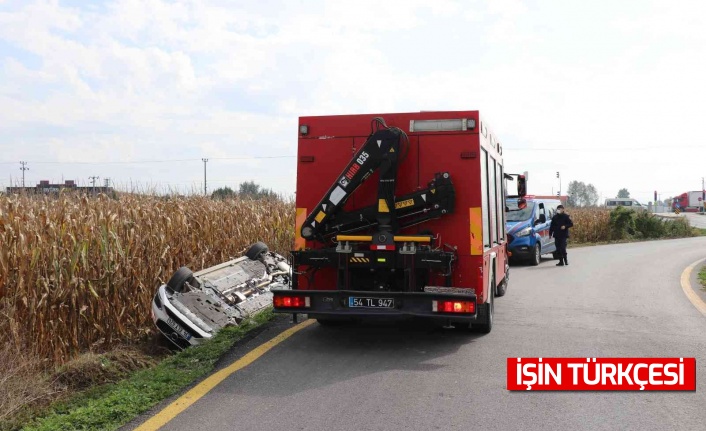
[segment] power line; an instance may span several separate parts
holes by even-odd
[[[531,147],[525,147],[521,148],[517,147],[504,147],[503,150],[520,151],[635,151],[654,150],[677,149],[702,149],[702,146],[660,146],[656,147],[586,147],[564,148],[553,148],[543,147],[539,148]]]
[[[35,164],[77,164],[94,165],[137,164],[185,162],[199,161],[203,159],[195,158],[190,158],[188,159],[138,160],[126,161],[103,161],[99,162],[93,161],[31,161]],[[209,160],[249,160],[274,159],[295,158],[295,155],[285,155],[283,156],[264,156],[242,157],[213,157]],[[13,164],[17,162],[0,161],[0,164]]]

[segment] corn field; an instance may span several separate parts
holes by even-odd
[[[586,243],[605,242],[611,240],[610,214],[610,210],[603,208],[568,208],[567,212],[570,216],[574,224],[570,231],[571,239],[571,243]]]
[[[277,200],[213,200],[201,197],[169,198],[153,196],[123,195],[116,199],[101,195],[92,197],[67,194],[57,197],[25,196],[0,196],[0,342],[22,352],[30,352],[58,364],[85,350],[103,350],[120,343],[136,341],[153,331],[149,308],[152,296],[160,283],[165,282],[178,267],[185,265],[195,271],[239,256],[251,243],[262,240],[274,251],[286,254],[292,246],[295,205]]]
[[[294,235],[294,204],[275,199],[253,200],[214,200],[202,197],[183,197],[171,198],[141,195],[122,195],[115,199],[102,195],[93,197],[65,194],[58,197],[30,196],[0,196],[0,342],[18,351],[48,359],[51,363],[60,364],[86,350],[105,350],[122,343],[134,342],[153,332],[149,309],[152,296],[159,284],[165,282],[178,267],[185,265],[194,271],[220,263],[242,254],[250,244],[262,239],[274,251],[285,254],[291,249]],[[575,223],[571,231],[572,243],[605,242],[611,240],[610,211],[596,208],[572,208],[567,211]]]

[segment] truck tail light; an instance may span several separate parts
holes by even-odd
[[[475,313],[475,302],[471,301],[438,301],[434,300],[432,303],[432,312],[455,313]]]
[[[275,308],[306,308],[310,307],[310,296],[275,296],[273,299],[273,303]]]
[[[371,245],[370,248],[371,250],[376,251],[394,251],[395,249],[395,245]]]

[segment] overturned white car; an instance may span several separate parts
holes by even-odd
[[[244,256],[194,273],[186,267],[182,267],[174,273],[168,282],[160,286],[152,301],[152,317],[159,330],[176,346],[182,349],[199,343],[214,336],[220,328],[230,325],[237,325],[245,319],[270,306],[272,302],[271,288],[289,288],[291,277],[291,270],[285,257],[269,251],[265,243],[259,242],[250,247]]]

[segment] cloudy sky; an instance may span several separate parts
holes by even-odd
[[[0,187],[21,178],[19,160],[28,161],[27,181],[74,179],[85,184],[90,176],[110,177],[115,184],[194,190],[202,189],[203,157],[209,158],[209,189],[251,179],[285,194],[294,192],[297,116],[306,115],[469,109],[483,110],[503,144],[508,171],[530,171],[529,191],[536,194],[557,192],[556,170],[561,172],[564,189],[571,179],[594,184],[604,200],[626,186],[640,201],[650,201],[655,188],[663,198],[699,188],[706,173],[705,113],[706,95],[706,3],[699,1],[542,1],[499,0],[487,1],[416,0],[394,1],[157,1],[28,1],[0,0]]]

